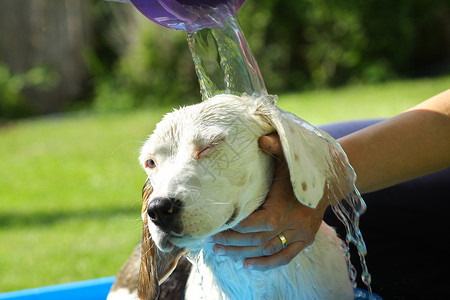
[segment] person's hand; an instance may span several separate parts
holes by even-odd
[[[325,189],[323,198],[315,209],[302,205],[296,198],[290,181],[289,170],[284,158],[280,141],[277,134],[272,134],[261,137],[259,141],[261,149],[277,157],[273,182],[266,200],[261,209],[256,211],[238,224],[233,230],[229,230],[213,236],[212,241],[215,245],[213,249],[216,255],[222,255],[246,257],[244,268],[264,270],[288,264],[300,251],[312,244],[322,221],[325,210],[328,205],[328,194]],[[278,234],[283,234],[287,241],[287,245],[284,249]]]

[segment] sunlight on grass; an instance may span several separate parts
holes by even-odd
[[[293,112],[310,123],[317,125],[346,120],[352,120],[372,118],[381,118],[392,117],[437,94],[450,88],[450,75],[437,78],[414,80],[402,80],[389,82],[381,84],[353,86],[349,86],[337,89],[288,94],[280,96],[278,104],[281,108]]]
[[[169,112],[171,108],[101,115],[85,114],[22,121],[0,128],[0,203],[0,292],[114,275],[119,269],[139,241],[140,233],[141,189],[146,177],[137,162],[140,147],[164,113]],[[293,112],[315,125],[342,120],[385,117],[394,115],[450,87],[450,76],[433,79],[400,81],[377,85],[345,87],[339,89],[280,95],[279,106]]]
[[[2,181],[0,192],[1,203],[0,218],[0,257],[6,258],[0,264],[0,291],[4,291],[92,278],[115,274],[139,240],[141,199],[140,190],[146,177],[138,164],[137,159],[140,146],[165,111],[160,110],[152,112],[138,112],[100,116],[91,115],[49,119],[40,119],[22,122],[0,129],[0,177]]]

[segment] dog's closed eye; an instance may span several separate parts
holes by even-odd
[[[217,147],[220,143],[224,141],[224,138],[221,138],[221,139],[213,141],[205,146],[198,148],[201,150],[198,150],[195,156],[196,159],[198,159],[206,157],[210,155]]]
[[[196,159],[199,159],[208,156],[214,149],[216,145],[217,144],[211,144],[202,149],[196,153]]]

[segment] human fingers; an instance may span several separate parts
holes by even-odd
[[[216,255],[223,255],[232,256],[249,257],[270,256],[284,249],[280,234],[272,238],[268,241],[255,246],[227,246],[216,244],[213,249]],[[294,230],[290,230],[282,233],[283,238],[285,238],[287,243],[291,244],[291,243],[295,242],[295,234]]]
[[[259,246],[263,245],[272,239],[275,235],[277,234],[271,231],[266,231],[260,232],[262,231],[247,233],[243,233],[237,232],[233,230],[229,230],[227,231],[221,232],[215,235],[208,240],[208,242],[219,244],[225,246]]]
[[[281,147],[281,142],[277,133],[273,133],[260,137],[259,142],[260,148],[269,153],[280,157],[281,156],[283,155],[282,146]]]
[[[244,261],[244,268],[251,270],[267,270],[282,266],[287,264],[291,262],[294,257],[302,250],[308,246],[309,246],[309,243],[302,241],[289,244],[286,248],[272,255],[268,256],[262,256],[258,257],[248,258]]]
[[[275,176],[266,200],[261,209],[254,212],[248,216],[233,228],[233,230],[242,233],[246,233],[262,231],[273,231],[277,229],[282,224],[280,224],[287,212],[291,210],[292,205],[298,203],[292,190],[292,186],[289,177],[289,173],[288,169],[281,166],[279,163],[275,171]],[[277,231],[281,232],[282,230]]]
[[[288,174],[282,174],[286,171],[279,170],[277,173],[280,179],[274,180],[267,198],[261,209],[254,212],[242,221],[231,230],[217,234],[212,238],[211,242],[215,242],[227,246],[259,246],[271,239],[279,233],[292,228],[292,223],[298,221],[295,213],[301,205],[296,199],[293,193],[291,184],[289,180]]]
[[[271,225],[275,230],[264,232],[257,232],[241,233],[234,231],[225,232],[221,239],[216,240],[217,244],[214,247],[214,252],[218,255],[238,256],[250,258],[260,257],[256,260],[249,260],[254,262],[255,268],[262,269],[268,269],[285,264],[307,246],[313,243],[316,233],[322,221],[325,205],[320,205],[315,209],[304,206],[297,201],[292,201],[290,205],[282,201],[278,200],[276,205],[270,207],[270,209],[257,211],[260,213],[255,215],[255,219],[274,217],[274,221]],[[289,246],[294,243],[296,245],[289,248],[289,251],[279,256],[271,257],[276,253],[285,251],[278,236],[281,231],[286,238]],[[285,209],[278,211],[282,206]]]
[[[268,204],[264,204],[262,209],[254,212],[247,217],[234,227],[233,226],[233,230],[240,233],[247,233],[260,232],[271,231],[275,230],[278,224],[277,220],[277,216],[270,214],[264,205]],[[267,200],[270,201],[272,200]]]

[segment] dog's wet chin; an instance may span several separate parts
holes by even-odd
[[[180,234],[172,232],[168,232],[161,230],[157,227],[153,226],[149,227],[151,235],[157,247],[164,252],[169,252],[176,248],[196,249],[202,247],[204,240],[208,237],[231,228],[237,224],[241,218],[239,215],[239,209],[235,209],[228,217],[217,224],[209,224],[208,228],[202,228],[202,230],[196,229],[194,234],[190,232],[184,232]]]
[[[164,252],[169,252],[173,250],[174,246],[170,239],[171,239],[171,235],[168,233],[161,231],[157,230],[157,232],[152,232],[152,230],[150,230],[151,235],[154,242],[159,249]]]
[[[155,242],[157,246],[161,251],[165,252],[169,252],[173,250],[174,246],[170,240],[170,235],[166,234],[156,241]]]
[[[186,235],[181,235],[162,232],[156,235],[156,238],[154,238],[154,242],[159,249],[164,252],[171,252],[175,248],[195,248],[201,241],[201,239]]]

